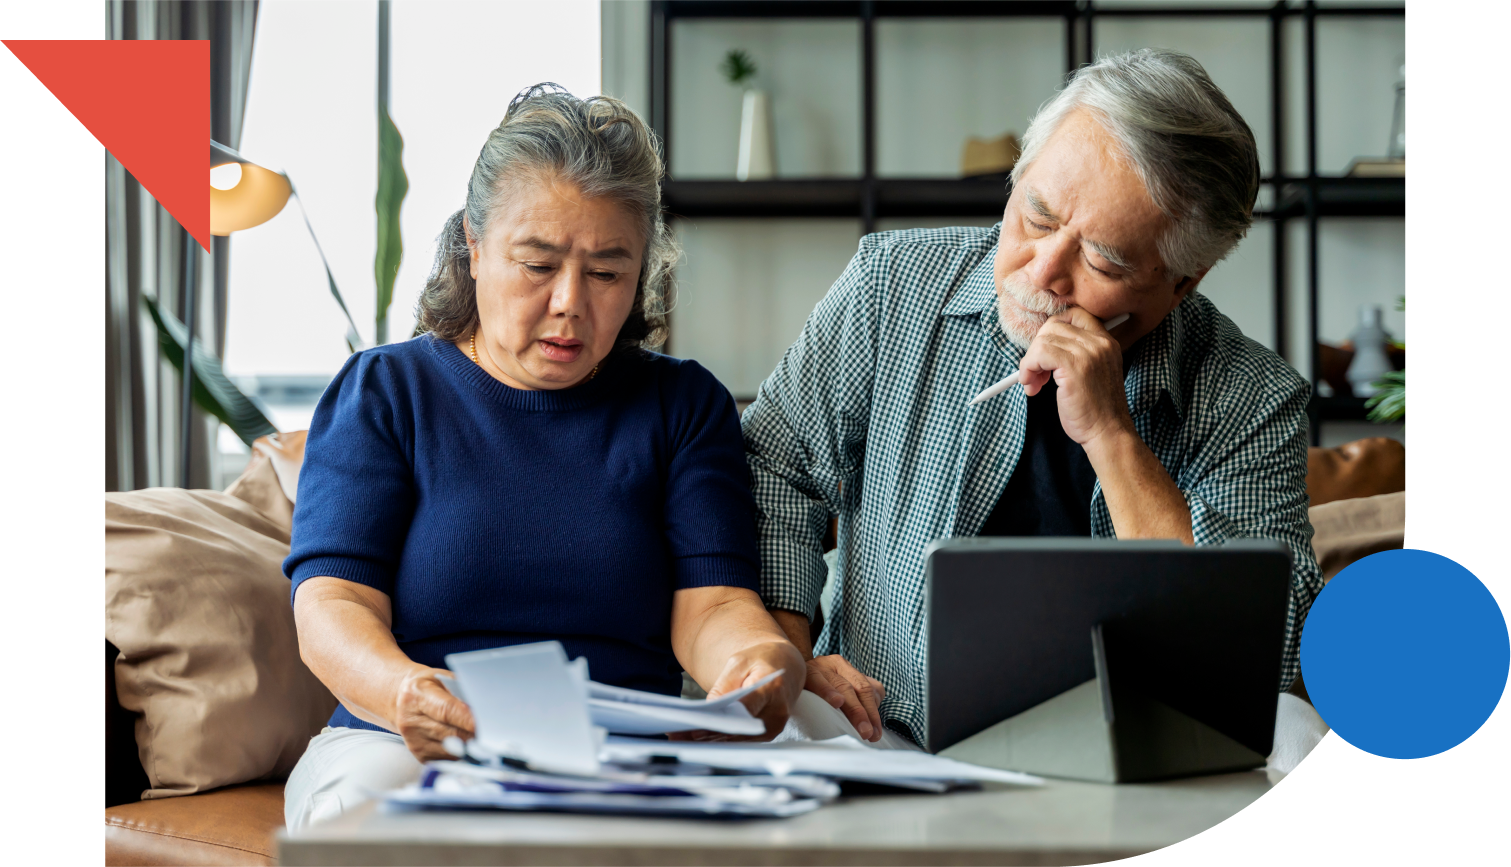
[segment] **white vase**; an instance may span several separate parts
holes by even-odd
[[[1374,382],[1393,369],[1388,356],[1388,336],[1382,326],[1382,310],[1380,305],[1361,305],[1359,309],[1359,324],[1351,337],[1354,347],[1354,354],[1346,375],[1355,397],[1371,397],[1377,390]]]
[[[769,98],[766,92],[756,89],[748,89],[744,93],[741,128],[736,176],[739,181],[769,179],[775,177],[775,159],[770,118]]]

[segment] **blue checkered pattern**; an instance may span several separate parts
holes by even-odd
[[[830,514],[838,516],[837,600],[815,648],[817,654],[838,653],[886,685],[883,714],[924,735],[924,550],[933,539],[976,535],[999,498],[1023,450],[1027,399],[1018,387],[980,406],[968,407],[970,397],[1015,369],[1024,352],[1009,341],[999,325],[992,268],[1000,226],[884,232],[863,237],[857,254],[815,310],[741,419],[759,514],[763,594],[770,607],[814,614],[826,575],[822,543]],[[1322,581],[1312,548],[1306,488],[1308,384],[1276,354],[1247,338],[1203,296],[1195,292],[1136,346],[1124,383],[1135,428],[1188,498],[1196,544],[1216,544],[1237,538],[1277,539],[1289,547],[1294,563],[1282,689],[1297,675],[1300,627]],[[1113,537],[1113,526],[1099,484],[1090,503],[1094,536]]]

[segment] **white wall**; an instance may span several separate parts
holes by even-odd
[[[1319,223],[1319,340],[1335,344],[1345,341],[1356,327],[1359,306],[1377,303],[1384,309],[1384,328],[1399,340],[1406,338],[1404,313],[1395,310],[1397,299],[1405,293],[1405,220],[1398,218],[1326,218]]]
[[[1005,19],[881,19],[875,24],[877,92],[877,173],[883,176],[922,177],[960,177],[961,154],[967,137],[994,138],[1012,131],[1020,140],[1032,115],[1063,81],[1066,68],[1064,18],[1009,18]]]
[[[673,227],[686,253],[678,274],[678,295],[671,319],[671,338],[665,351],[676,356],[695,359],[712,371],[737,398],[750,398],[797,336],[808,316],[857,251],[861,227],[857,219],[702,219],[676,221]]]
[[[1269,53],[1269,22],[1263,17],[1216,18],[1111,17],[1095,19],[1093,50],[1098,56],[1143,48],[1166,48],[1185,52],[1200,62],[1249,125],[1259,146],[1262,174],[1271,174],[1273,163],[1271,141]]]
[[[1395,99],[1395,86],[1404,57],[1404,18],[1350,18],[1332,19],[1321,17],[1316,23],[1318,93],[1318,172],[1322,174],[1344,174],[1351,160],[1360,156],[1384,156],[1387,149]]]
[[[602,93],[619,98],[644,119],[648,120],[650,100],[650,3],[646,0],[603,0],[600,4],[602,63]]]
[[[718,70],[729,49],[744,49],[759,67],[753,85],[770,93],[778,177],[857,176],[861,171],[860,28],[857,20],[795,20],[782,21],[677,19],[671,27],[671,60],[670,153],[673,178],[733,178],[735,173],[743,89],[730,84]]]

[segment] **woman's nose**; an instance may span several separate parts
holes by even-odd
[[[583,307],[586,301],[586,275],[580,268],[566,267],[561,269],[552,288],[550,312],[554,315],[575,318],[582,316],[584,312]]]

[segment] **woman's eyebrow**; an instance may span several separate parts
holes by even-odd
[[[512,246],[518,247],[523,246],[558,255],[564,255],[570,251],[570,247],[554,244],[534,236],[514,242]],[[632,259],[632,254],[623,246],[613,246],[602,250],[592,251],[587,254],[588,258],[595,259]]]

